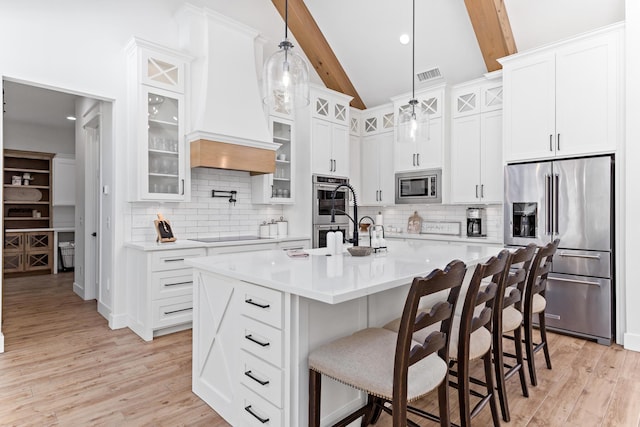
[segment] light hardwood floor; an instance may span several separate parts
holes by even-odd
[[[5,335],[5,353],[0,355],[0,425],[33,426],[228,426],[219,416],[191,392],[191,331],[185,331],[157,338],[148,344],[127,329],[113,331],[108,328],[106,320],[97,314],[95,301],[84,302],[71,291],[72,272],[57,275],[4,280],[2,329]],[[505,426],[640,426],[640,353],[627,351],[616,345],[607,347],[572,337],[549,334],[553,370],[546,370],[541,352],[538,356],[539,387],[530,387],[530,398],[522,397],[516,376],[507,382],[513,420]],[[473,422],[474,427],[492,425],[487,407]],[[435,411],[434,399],[429,396],[419,402],[419,406]],[[451,396],[453,420],[458,421],[455,394],[453,390]],[[383,414],[377,426],[391,427],[390,417]],[[422,420],[420,425],[435,425]]]

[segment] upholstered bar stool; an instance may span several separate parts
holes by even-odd
[[[451,375],[457,377],[457,382],[450,381],[450,384],[458,389],[461,426],[465,427],[470,426],[471,418],[478,414],[488,403],[491,409],[494,425],[499,425],[499,417],[494,392],[494,385],[492,363],[492,334],[490,330],[493,320],[491,305],[499,290],[504,293],[504,281],[508,272],[509,262],[511,255],[508,250],[502,250],[497,257],[493,257],[486,262],[477,265],[467,288],[460,316],[455,315],[449,352],[450,366],[456,366],[455,370],[450,370]],[[486,389],[485,395],[471,388],[470,362],[479,359],[483,360],[485,377],[483,381],[473,379],[474,383],[483,385]],[[397,319],[383,326],[391,330],[397,330],[399,324]],[[423,330],[414,334],[414,338],[419,342],[429,330]],[[471,395],[481,399],[471,410]]]
[[[324,375],[368,393],[367,404],[334,425],[345,426],[363,416],[362,427],[377,421],[382,411],[392,413],[394,427],[418,426],[407,418],[408,402],[416,400],[437,388],[439,404],[439,419],[441,426],[449,426],[448,375],[448,348],[451,335],[451,322],[466,269],[462,261],[453,261],[443,270],[435,270],[425,278],[414,278],[407,297],[401,319],[398,333],[382,328],[368,328],[326,344],[309,353],[309,426],[320,426],[320,411],[321,379]],[[418,307],[421,297],[438,293],[442,297],[429,313],[420,313]],[[440,323],[440,328],[419,341],[412,340],[414,333],[436,323]]]
[[[524,364],[522,348],[522,334],[521,329],[523,318],[521,311],[521,303],[528,273],[537,248],[535,244],[531,244],[526,247],[517,249],[511,254],[504,284],[506,290],[499,290],[497,295],[503,295],[503,299],[497,298],[493,313],[494,317],[493,324],[493,351],[494,369],[496,376],[496,386],[503,420],[508,423],[510,419],[505,380],[506,381],[518,372],[523,395],[528,398],[528,392],[524,370]],[[515,344],[515,354],[504,353],[503,346],[503,337],[513,340]],[[515,359],[515,364],[511,365],[504,362],[504,355]]]
[[[543,350],[546,363],[548,369],[552,369],[546,332],[546,325],[545,314],[546,302],[545,295],[547,279],[548,275],[551,270],[553,257],[559,245],[559,239],[557,239],[538,249],[531,266],[525,289],[523,314],[524,318],[524,342],[526,351],[528,367],[532,386],[537,386],[537,381],[535,363],[535,355],[538,351]],[[539,331],[541,339],[539,343],[534,343],[533,338],[533,316],[538,315]]]

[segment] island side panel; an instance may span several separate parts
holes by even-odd
[[[240,351],[238,319],[240,315],[236,296],[239,292],[241,282],[220,276],[194,269],[194,290],[193,335],[192,390],[230,424],[237,425],[238,416],[236,402],[239,384],[236,375]]]

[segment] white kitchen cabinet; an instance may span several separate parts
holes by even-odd
[[[349,140],[349,158],[350,162],[349,169],[349,182],[356,191],[357,194],[362,194],[362,179],[361,158],[361,147],[360,124],[361,110],[350,108],[350,115]],[[353,202],[351,197],[350,203],[352,206]]]
[[[361,169],[362,173],[361,196],[360,204],[372,206],[381,205],[393,205],[395,202],[394,173],[393,164],[391,160],[394,154],[394,137],[393,132],[386,132],[367,136],[363,136],[361,144]]]
[[[491,77],[478,79],[458,85],[452,88],[451,92],[452,104],[452,117],[453,119],[470,115],[493,111],[502,109],[503,101],[503,95],[502,80],[496,77],[502,73],[498,72],[491,73]]]
[[[446,125],[444,110],[445,89],[443,85],[439,88],[424,92],[417,92],[416,97],[420,107],[427,111],[428,119],[428,129],[426,138],[415,143],[400,143],[396,141],[394,153],[394,168],[395,172],[438,168],[442,168],[445,162],[444,140]],[[394,99],[394,108],[396,112],[396,118],[404,111],[410,107],[407,96]]]
[[[322,119],[312,118],[312,126],[311,130],[312,138],[312,173],[324,175],[339,176],[349,177],[349,137],[347,125],[337,124]]]
[[[502,111],[497,110],[473,115],[463,115],[452,120],[450,198],[450,203],[502,203],[503,193],[502,138]]]
[[[348,177],[350,172],[349,167],[349,153],[350,149],[349,128],[351,124],[349,114],[350,110],[349,105],[351,97],[328,89],[317,87],[311,87],[310,119],[305,118],[299,121],[304,126],[306,122],[310,126],[311,154],[311,172],[316,174]]]
[[[128,324],[129,328],[146,341],[151,341],[155,336],[190,328],[192,323],[193,306],[192,301],[193,275],[192,268],[183,263],[185,259],[202,256],[206,254],[205,248],[191,248],[150,251],[145,251],[129,248],[127,256],[127,272],[134,285],[128,288],[127,302]]]
[[[184,139],[186,118],[185,114],[184,99],[188,69],[191,58],[179,52],[168,49],[153,43],[134,38],[128,46],[128,65],[129,81],[128,88],[130,127],[130,142],[131,152],[129,170],[131,179],[130,192],[130,201],[188,201],[190,194],[190,175],[188,147]]]
[[[602,153],[615,151],[621,132],[621,50],[622,28],[620,23],[598,31],[527,53],[521,53],[502,59],[505,98],[504,103],[505,161],[513,161]]]
[[[274,142],[281,145],[276,152],[276,168],[275,173],[255,175],[251,177],[252,197],[252,202],[258,204],[293,204],[295,201],[295,186],[296,142],[294,134],[294,130],[293,121],[282,118],[278,116],[271,116],[269,119],[270,128]]]
[[[75,201],[76,197],[75,192],[76,188],[75,163],[75,158],[56,155],[52,160],[53,184],[53,195],[52,206],[75,206]]]

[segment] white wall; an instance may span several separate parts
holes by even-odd
[[[626,150],[624,157],[626,164],[626,180],[627,185],[625,191],[626,199],[625,214],[630,220],[626,222],[625,244],[624,259],[626,267],[623,278],[618,278],[624,281],[624,295],[618,300],[626,304],[626,327],[624,335],[624,348],[640,351],[640,311],[637,306],[640,301],[640,285],[639,274],[635,267],[637,261],[640,257],[640,247],[638,243],[640,236],[640,224],[635,220],[640,210],[640,193],[634,184],[640,182],[640,120],[640,71],[640,7],[640,3],[636,0],[626,0],[626,7],[626,112]]]
[[[75,137],[73,128],[67,128],[37,125],[28,122],[4,120],[4,148],[10,149],[34,151],[50,153],[75,154]]]

